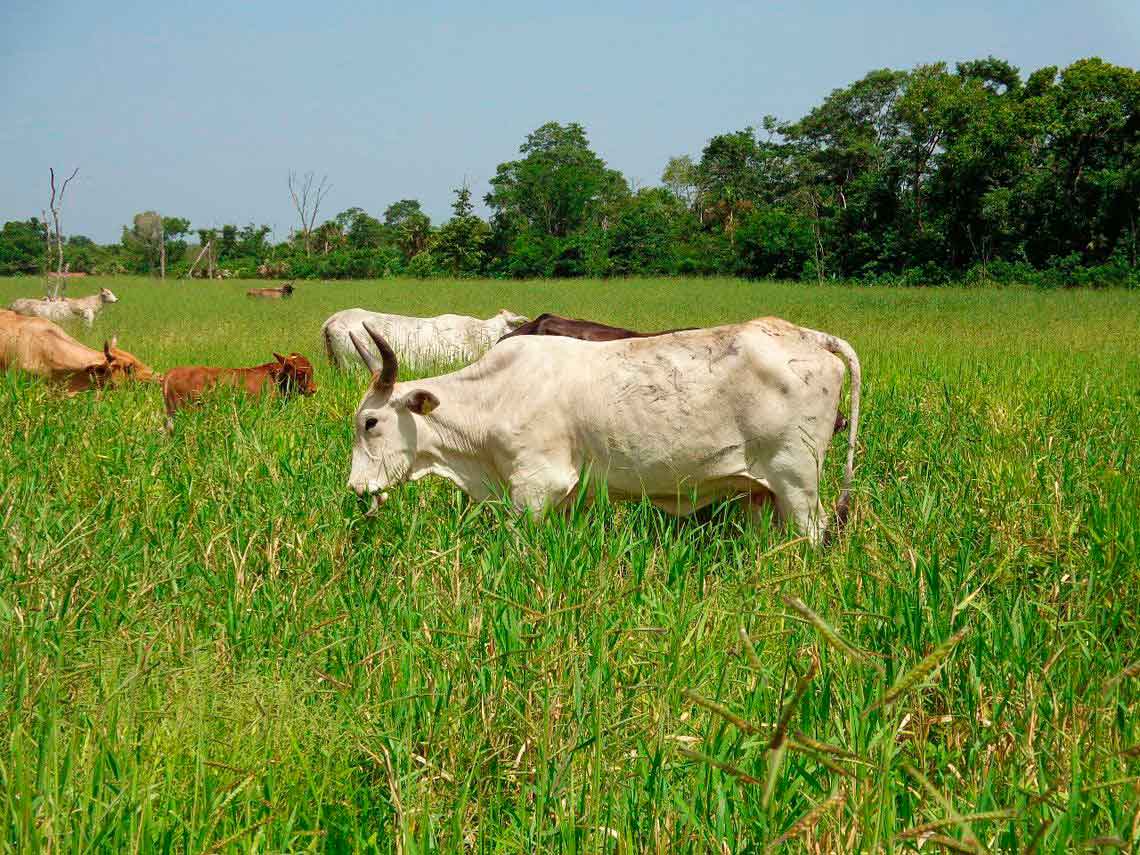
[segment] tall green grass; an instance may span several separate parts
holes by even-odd
[[[1057,852],[1140,844],[1140,609],[1138,545],[1140,538],[1140,297],[1128,293],[858,289],[718,281],[301,283],[291,302],[250,302],[241,283],[166,283],[116,278],[71,286],[78,293],[107,283],[122,299],[76,336],[93,345],[109,335],[160,371],[187,362],[245,365],[298,349],[318,365],[319,395],[308,400],[252,402],[225,396],[178,415],[174,439],[161,436],[161,397],[153,386],[66,399],[35,380],[0,377],[0,841],[17,851],[762,851],[771,845],[809,851],[1022,851]],[[848,338],[861,354],[865,386],[850,534],[829,550],[813,550],[773,521],[753,531],[731,506],[679,521],[643,504],[580,506],[569,518],[527,519],[499,505],[470,505],[450,484],[427,480],[397,490],[378,516],[366,519],[345,487],[353,413],[364,377],[326,371],[317,330],[328,313],[355,305],[410,314],[556,311],[645,329],[715,323],[773,314]],[[843,467],[838,442],[825,471],[825,503],[834,500]],[[36,280],[2,280],[0,302],[38,291]]]

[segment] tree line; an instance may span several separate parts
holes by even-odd
[[[273,243],[266,225],[192,229],[189,220],[146,212],[136,216],[117,245],[99,246],[80,236],[67,237],[62,250],[72,271],[145,273],[168,259],[170,275],[317,278],[365,278],[397,275],[538,277],[715,275],[926,284],[954,281],[1140,285],[1140,72],[1093,58],[1023,74],[1005,60],[992,57],[956,64],[935,63],[908,70],[879,69],[832,93],[796,122],[766,116],[758,126],[713,135],[699,155],[675,156],[665,165],[659,186],[636,188],[595,153],[582,124],[549,122],[528,134],[515,159],[499,164],[485,199],[490,218],[476,216],[469,187],[456,188],[451,218],[434,226],[417,200],[399,200],[377,217],[356,206],[320,223],[318,213],[328,183],[288,181],[301,224],[284,241]],[[6,224],[0,236],[0,273],[40,271],[54,239],[50,223],[35,218]]]

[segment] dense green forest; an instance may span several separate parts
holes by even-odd
[[[164,247],[168,274],[320,278],[414,275],[533,277],[707,275],[936,284],[952,281],[1026,282],[1045,285],[1140,284],[1140,72],[1093,58],[1024,75],[1008,62],[991,57],[950,67],[941,62],[904,71],[882,69],[834,92],[796,122],[765,116],[759,127],[716,134],[697,157],[681,154],[664,165],[660,186],[636,189],[594,152],[583,125],[549,122],[527,136],[514,160],[499,164],[485,199],[490,220],[476,216],[468,187],[457,188],[452,217],[435,226],[416,200],[398,200],[378,215],[354,207],[320,223],[304,214],[286,241],[273,245],[268,227],[253,225],[192,229],[189,220],[146,212],[136,215],[118,244],[102,246],[75,234],[63,243],[64,260],[71,270],[98,273],[157,272]],[[0,273],[36,273],[48,263],[51,226],[36,218],[6,223],[0,237]]]

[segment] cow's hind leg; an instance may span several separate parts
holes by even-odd
[[[757,482],[752,485],[741,499],[740,503],[747,516],[749,523],[754,527],[758,528],[762,527],[766,518],[770,515],[775,503],[774,496],[765,484]]]
[[[799,532],[806,537],[814,544],[820,544],[824,529],[824,512],[819,500],[817,480],[812,460],[810,473],[806,478],[799,472],[791,471],[783,472],[775,475],[769,474],[765,480],[774,499],[778,513],[783,521],[793,523]]]

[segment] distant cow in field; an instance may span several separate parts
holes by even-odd
[[[254,298],[277,299],[285,299],[291,297],[294,291],[293,283],[287,283],[279,287],[273,288],[255,288],[247,290],[247,296]]]
[[[528,318],[503,309],[489,319],[451,314],[425,318],[378,313],[356,308],[338,312],[327,319],[321,330],[328,358],[335,367],[342,368],[358,363],[350,334],[354,332],[365,341],[371,342],[364,330],[365,322],[380,332],[406,363],[418,368],[443,363],[468,363],[478,358],[506,333],[526,323]]]
[[[697,328],[681,328],[649,333],[644,333],[581,319],[569,319],[548,313],[544,313],[500,338],[500,342],[513,337],[522,336],[556,336],[594,342],[601,342],[635,338],[650,338],[667,335],[674,333],[691,331]],[[847,427],[848,421],[841,412],[837,412],[834,424],[833,434],[838,434]]]
[[[22,315],[39,317],[58,322],[81,318],[86,322],[87,326],[91,326],[96,316],[106,304],[118,302],[116,295],[107,288],[102,288],[98,294],[80,298],[59,298],[55,299],[33,298],[23,298],[15,300],[8,308]]]
[[[516,336],[531,335],[558,336],[596,342],[618,340],[632,338],[646,338],[694,329],[690,328],[671,329],[659,332],[643,333],[582,319],[570,319],[547,313],[543,313],[534,319],[505,334],[499,341]]]
[[[126,351],[120,350],[114,337],[105,343],[102,351],[94,350],[73,339],[52,322],[42,318],[26,316],[0,309],[0,370],[21,370],[66,385],[69,395],[94,387],[113,386],[125,380],[151,381],[161,379],[151,368]]]
[[[222,385],[234,388],[253,396],[266,395],[273,396],[312,395],[318,390],[313,381],[313,367],[307,358],[295,352],[286,357],[274,352],[275,361],[248,368],[229,368],[193,365],[176,367],[167,372],[163,384],[163,395],[166,413],[166,429],[172,432],[174,412],[189,401],[200,399],[203,393]]]

